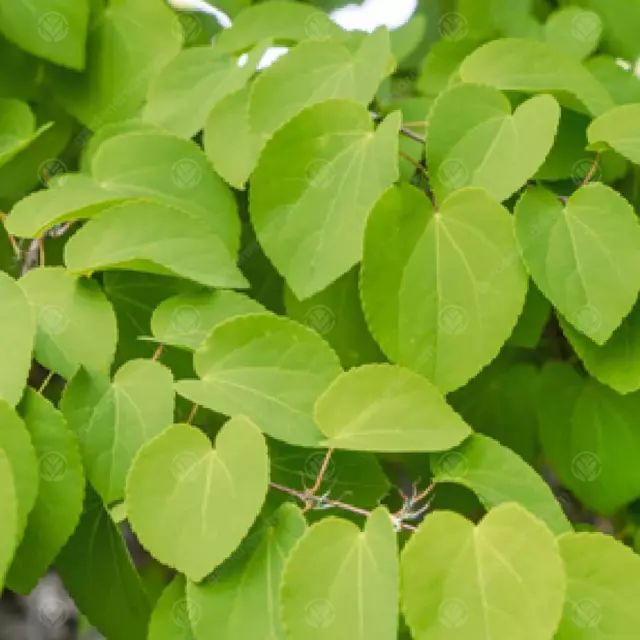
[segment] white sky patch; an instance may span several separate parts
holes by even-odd
[[[361,5],[348,5],[331,13],[332,20],[346,30],[362,30],[370,32],[381,26],[385,26],[392,30],[401,26],[407,22],[416,10],[418,0],[367,0]]]
[[[419,0],[366,0],[362,5],[348,5],[333,12],[330,16],[334,22],[346,30],[358,30],[370,32],[381,26],[385,26],[392,30],[404,25],[413,16]],[[186,10],[195,10],[215,16],[221,26],[228,29],[233,23],[226,14],[203,0],[169,0],[174,8]],[[257,67],[261,69],[269,66],[289,50],[285,47],[271,47],[265,54]],[[247,61],[239,59],[240,67]]]

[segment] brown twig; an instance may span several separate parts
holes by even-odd
[[[589,184],[599,167],[600,154],[601,153],[597,152],[594,158],[593,163],[583,181],[582,186]]]
[[[333,449],[328,449],[322,464],[315,482],[313,486],[310,490],[311,495],[315,495],[321,485],[333,453]]]
[[[425,167],[417,161],[407,154],[401,151],[398,154],[409,162],[426,176],[428,177],[428,175]]]
[[[192,424],[192,422],[200,406],[196,403],[194,403],[189,415],[187,421],[188,424]]]
[[[157,361],[160,357],[162,354],[164,346],[163,344],[160,344],[155,351],[152,357],[152,361]]]
[[[370,516],[372,512],[362,508],[339,501],[330,499],[325,497],[321,499],[323,505],[340,509],[359,515],[366,517]],[[271,488],[282,492],[301,501],[306,506],[309,502],[309,492],[301,492],[286,486],[271,482],[270,483]],[[404,529],[415,532],[418,528],[401,521],[400,526]]]

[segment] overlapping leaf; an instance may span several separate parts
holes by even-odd
[[[83,366],[89,369],[106,372],[112,362],[116,348],[117,334],[116,318],[112,307],[96,281],[72,276],[62,267],[49,267],[31,270],[19,282],[32,308],[37,321],[34,357],[44,366],[68,379],[72,377],[78,367]]]
[[[527,637],[533,640],[549,640],[555,632],[565,599],[566,578],[557,542],[545,525],[516,504],[505,504],[491,510],[477,526],[454,512],[437,512],[429,515],[402,551],[402,595],[404,615],[415,639],[454,638],[460,640],[510,640],[526,630]]]
[[[510,102],[500,91],[483,85],[460,84],[442,93],[435,103],[430,115],[430,124],[427,142],[427,159],[433,188],[439,202],[454,191],[467,186],[484,188],[499,201],[504,201],[526,183],[540,168],[553,146],[560,117],[560,108],[553,97],[546,95],[533,97],[520,105],[512,115]]]
[[[135,455],[140,447],[172,424],[174,404],[173,379],[169,370],[159,363],[148,360],[131,360],[117,371],[112,383],[106,375],[81,369],[67,384],[61,406],[66,419],[78,439],[88,478],[107,505],[123,498],[126,475]]]
[[[67,542],[78,524],[83,508],[85,481],[78,445],[61,414],[45,399],[30,388],[19,406],[33,443],[38,460],[39,481],[37,499],[29,515],[24,535],[15,555],[7,580],[11,589],[26,595],[36,586],[39,579],[46,573],[61,549]]]
[[[298,508],[291,504],[284,504],[271,516],[259,520],[255,528],[225,565],[208,580],[200,584],[188,583],[187,594],[189,605],[194,613],[194,632],[196,637],[202,640],[215,637],[221,640],[265,636],[275,640],[284,640],[285,635],[280,615],[279,592],[284,564],[298,540],[305,533],[306,523]]]
[[[176,383],[176,391],[181,395],[201,405],[226,415],[246,414],[262,431],[271,436],[294,445],[305,446],[316,446],[324,439],[313,419],[313,406],[318,397],[341,372],[337,356],[323,340],[311,330],[288,319],[262,314],[237,317],[217,326],[195,354],[194,365],[200,380],[184,380]]]
[[[259,513],[266,495],[269,477],[267,448],[264,438],[256,426],[244,417],[236,417],[227,423],[217,435],[215,451],[206,435],[189,425],[174,425],[146,445],[135,459],[127,480],[127,509],[130,523],[143,545],[164,564],[176,568],[198,583],[225,560],[241,542]]]
[[[367,226],[361,285],[365,314],[372,332],[385,352],[393,361],[415,370],[433,381],[442,391],[447,392],[462,386],[495,358],[513,330],[524,304],[527,286],[526,276],[516,246],[512,220],[507,211],[484,190],[468,188],[452,194],[435,215],[428,197],[409,184],[390,189],[377,204]]]
[[[371,118],[366,108],[354,102],[337,100],[322,103],[305,111],[282,128],[268,143],[252,180],[250,213],[261,246],[299,299],[304,299],[323,289],[353,267],[362,258],[362,242],[366,219],[376,200],[398,176],[397,157],[399,114],[391,114],[374,133]],[[273,175],[280,176],[276,182]]]
[[[475,492],[483,504],[489,509],[508,502],[516,502],[547,524],[550,530],[557,535],[569,532],[572,528],[548,485],[534,470],[508,448],[486,436],[475,434],[458,447],[444,454],[434,454],[431,458],[431,467],[436,482],[450,482],[463,485]]]
[[[7,163],[30,144],[45,131],[50,128],[50,124],[36,129],[36,119],[29,106],[24,102],[13,99],[0,99],[0,167]]]
[[[287,637],[293,640],[327,640],[335,638],[351,638],[355,640],[385,640],[397,637],[398,619],[398,563],[396,538],[390,516],[384,507],[380,507],[369,516],[362,531],[353,523],[334,517],[328,517],[310,528],[295,547],[285,566],[280,597],[282,616]]]
[[[352,370],[339,376],[319,398],[315,410],[316,422],[327,438],[326,445],[332,448],[377,452],[394,451],[440,451],[452,448],[471,434],[471,430],[454,410],[449,407],[440,393],[429,381],[407,369],[390,365],[367,365]]]
[[[564,204],[551,192],[542,187],[533,187],[526,192],[516,206],[516,233],[523,257],[536,285],[568,321],[579,331],[598,344],[603,344],[631,311],[640,289],[640,227],[634,210],[621,195],[605,185],[594,183],[580,188]]]

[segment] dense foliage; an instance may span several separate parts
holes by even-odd
[[[640,54],[640,0],[435,0],[424,2],[409,23],[395,31],[345,32],[327,17],[339,2],[212,0],[234,20],[224,31],[209,15],[175,11],[162,0],[0,0],[0,314],[0,587],[29,594],[52,564],[88,622],[110,640],[396,640],[587,640],[640,637],[640,471],[640,169],[640,82],[632,70]],[[260,66],[265,51],[278,44],[290,48],[274,65]],[[134,562],[123,531],[146,551]],[[40,613],[54,627],[64,616],[54,608]]]

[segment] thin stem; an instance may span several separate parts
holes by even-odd
[[[432,492],[435,487],[435,483],[431,483],[425,490],[414,497],[413,500],[414,504],[417,503],[421,502],[423,500]]]
[[[315,483],[309,492],[313,495],[317,492],[321,485],[333,453],[333,449],[328,449],[315,482]]]
[[[418,121],[416,122],[403,122],[403,126],[406,127],[425,127],[429,125],[428,121]]]
[[[42,267],[46,266],[45,265],[45,256],[44,241],[44,237],[43,237],[40,242],[38,246],[39,254],[39,265]]]
[[[164,346],[163,344],[160,344],[155,351],[152,357],[152,361],[157,361],[160,357],[162,354]]]
[[[399,153],[401,157],[405,159],[409,162],[426,176],[428,177],[428,175],[425,167],[417,161],[407,154],[401,151]]]
[[[400,129],[400,133],[405,136],[411,139],[424,145],[426,142],[425,138],[416,133],[409,128],[401,127]],[[376,122],[382,120],[382,116],[378,113],[372,111],[370,113],[372,117]]]
[[[589,184],[596,172],[599,166],[600,154],[598,151],[594,157],[594,161],[581,185],[584,186]]]
[[[10,242],[12,246],[16,258],[20,258],[20,250],[18,246],[14,236],[10,234],[7,234]],[[6,222],[7,214],[3,212],[0,212],[0,218],[6,227]]]
[[[372,512],[343,502],[325,498],[324,503],[330,506],[350,512],[359,515],[366,517],[370,516]],[[269,483],[271,488],[282,492],[301,501],[306,507],[309,502],[309,495],[296,490],[289,487],[272,482]],[[404,529],[414,532],[418,529],[417,528],[402,521],[401,525]]]
[[[54,375],[54,371],[50,371],[38,389],[38,394],[42,394],[47,387]]]
[[[192,422],[200,406],[196,403],[194,403],[189,415],[187,421],[188,424],[192,424]]]

